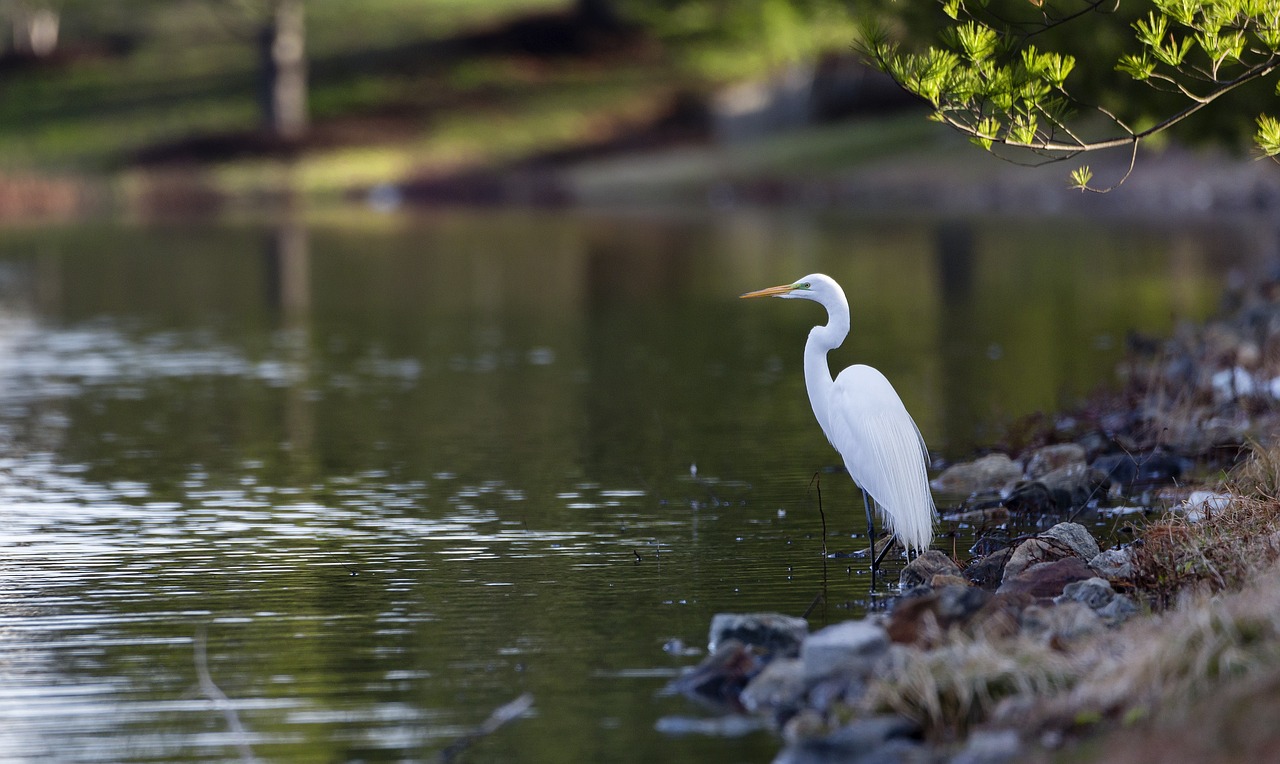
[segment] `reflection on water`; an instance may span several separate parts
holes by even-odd
[[[814,625],[855,615],[866,603],[865,561],[855,555],[824,562],[811,475],[836,461],[808,410],[799,363],[806,331],[822,314],[790,303],[739,304],[736,294],[822,270],[850,291],[855,331],[833,363],[872,362],[893,379],[935,451],[958,457],[1013,417],[1070,400],[1109,378],[1127,329],[1167,332],[1176,316],[1199,317],[1212,307],[1220,274],[1250,256],[1248,237],[1222,229],[1156,232],[1058,222],[888,221],[777,213],[710,218],[578,217],[502,213],[306,226],[89,227],[9,232],[0,248],[0,447],[0,758],[73,761],[222,760],[252,755],[284,761],[427,759],[526,690],[534,695],[533,715],[476,744],[476,755],[493,760],[767,760],[777,744],[764,733],[733,740],[663,737],[653,727],[661,715],[703,713],[655,691],[691,657],[662,647],[672,639],[699,646],[712,613],[725,609],[802,612],[825,590]],[[858,550],[861,515],[846,477],[821,474],[832,550]],[[201,664],[196,635],[207,634],[207,659]],[[228,701],[201,684],[202,668]]]

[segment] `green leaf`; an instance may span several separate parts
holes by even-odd
[[[1280,155],[1280,119],[1264,114],[1258,116],[1256,120],[1258,127],[1255,137],[1256,143],[1266,156],[1275,156]]]
[[[1077,189],[1083,192],[1088,190],[1088,185],[1093,176],[1091,169],[1085,164],[1071,172],[1071,188]]]

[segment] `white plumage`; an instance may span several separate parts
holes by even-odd
[[[893,535],[909,550],[922,551],[930,547],[937,512],[928,485],[927,467],[928,455],[922,436],[892,385],[879,370],[860,364],[847,368],[833,381],[827,361],[827,352],[841,344],[848,334],[850,313],[844,292],[834,280],[822,274],[811,274],[792,284],[751,292],[741,297],[774,297],[815,300],[828,311],[828,324],[813,328],[806,344],[804,362],[806,385],[814,413],[829,441],[840,454],[851,477],[870,496]]]

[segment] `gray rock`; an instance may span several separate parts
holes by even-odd
[[[1048,474],[1067,467],[1085,464],[1086,453],[1084,447],[1075,443],[1064,443],[1044,447],[1039,449],[1028,459],[1025,474],[1028,479],[1037,479]]]
[[[1078,556],[1087,561],[1095,557],[1100,552],[1096,541],[1085,527],[1076,523],[1058,523],[1040,536],[1057,539],[1067,545]]]
[[[1038,481],[1043,484],[1055,503],[1060,508],[1085,506],[1089,501],[1108,495],[1105,489],[1107,481],[1105,474],[1091,468],[1082,461],[1050,472],[1039,477]]]
[[[1059,523],[1038,536],[1023,542],[1015,548],[1004,569],[1002,580],[1007,581],[1026,570],[1034,564],[1053,561],[1073,556],[1089,561],[1099,553],[1097,543],[1083,526],[1075,523]]]
[[[1097,611],[1099,616],[1110,625],[1117,625],[1127,620],[1138,613],[1139,609],[1137,605],[1130,597],[1117,594],[1109,603]]]
[[[1069,601],[1062,604],[1051,606],[1032,605],[1023,610],[1020,620],[1023,633],[1028,636],[1055,645],[1059,645],[1102,630],[1104,626],[1102,618],[1085,604],[1074,601]]]
[[[1132,578],[1134,574],[1132,547],[1110,549],[1102,552],[1089,560],[1089,565],[1102,577],[1113,580],[1123,580]]]
[[[803,661],[795,658],[779,658],[770,663],[750,681],[739,697],[744,708],[753,713],[771,713],[788,712],[799,707],[808,688],[804,673]]]
[[[904,567],[900,576],[900,587],[905,590],[921,585],[929,585],[935,575],[961,576],[961,569],[946,554],[937,550],[929,550],[918,556]]]
[[[916,738],[920,735],[919,726],[911,720],[895,715],[883,715],[859,718],[829,732],[811,720],[799,715],[785,726],[783,735],[788,744],[774,760],[774,764],[869,764],[873,762],[902,762],[923,761],[923,747]]]
[[[963,749],[951,759],[950,764],[1006,764],[1020,759],[1023,752],[1023,747],[1019,734],[1014,730],[979,730],[970,735]]]
[[[794,658],[798,653],[800,644],[808,633],[808,625],[805,619],[774,613],[739,614],[735,613],[720,613],[713,617],[709,634],[709,652],[714,653],[722,642],[732,639],[761,649],[767,653]]]
[[[991,553],[969,564],[964,573],[965,578],[975,585],[984,589],[993,590],[1002,582],[1004,570],[1014,550],[1007,547]]]
[[[1021,464],[1012,460],[1006,454],[990,454],[972,462],[953,465],[945,470],[930,483],[935,490],[946,493],[968,495],[984,491],[998,491],[1011,482],[1018,480],[1022,474]]]
[[[1095,612],[1107,606],[1116,596],[1116,590],[1111,588],[1111,582],[1103,578],[1089,578],[1082,581],[1078,581],[1066,585],[1058,596],[1053,598],[1054,602],[1061,604],[1065,602],[1079,602]]]
[[[806,680],[813,681],[836,674],[841,674],[864,677],[870,674],[875,661],[887,652],[890,638],[884,628],[867,620],[842,622],[817,631],[804,640],[800,648]]]

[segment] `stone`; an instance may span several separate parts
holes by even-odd
[[[1107,495],[1108,479],[1104,473],[1094,470],[1082,462],[1057,469],[1042,476],[1038,479],[1047,489],[1060,509],[1085,506],[1091,501]]]
[[[962,573],[960,567],[941,551],[931,549],[919,555],[904,567],[900,576],[900,587],[905,590],[930,582],[935,575],[953,575],[958,576]]]
[[[721,640],[715,650],[694,667],[672,680],[666,690],[710,701],[716,704],[737,708],[741,692],[748,684],[765,666],[765,661],[759,650],[734,639]]]
[[[803,619],[776,613],[741,614],[737,613],[720,613],[713,617],[709,633],[709,652],[714,653],[722,642],[732,639],[759,648],[768,654],[794,658],[798,653],[800,644],[808,633],[808,623]]]
[[[1181,477],[1187,466],[1185,460],[1164,450],[1157,449],[1152,451],[1135,453],[1125,452],[1103,454],[1094,459],[1090,466],[1104,475],[1112,483],[1131,487],[1137,485],[1147,486],[1175,482]]]
[[[1084,466],[1086,453],[1084,447],[1075,443],[1063,443],[1043,447],[1039,449],[1028,459],[1025,474],[1026,478],[1034,480],[1057,470],[1079,464]]]
[[[1096,611],[1104,607],[1114,599],[1116,594],[1109,581],[1096,577],[1080,581],[1074,582],[1065,586],[1062,594],[1055,598],[1054,602],[1060,604],[1071,601],[1079,602]]]
[[[1081,637],[1096,633],[1102,630],[1104,625],[1099,615],[1082,602],[1069,601],[1062,604],[1051,606],[1032,605],[1024,610],[1020,620],[1023,634],[1056,647],[1060,647]]]
[[[1014,550],[1010,546],[991,553],[972,562],[964,569],[964,577],[974,585],[989,590],[997,589],[1003,578],[1004,570]]]
[[[1100,552],[1097,542],[1086,528],[1078,523],[1064,522],[1055,525],[1040,535],[1058,540],[1065,544],[1078,556],[1087,561],[1096,556]]]
[[[978,525],[1002,524],[1008,521],[1010,514],[1008,508],[1002,505],[995,506],[965,511],[947,515],[945,519],[950,522]]]
[[[1134,576],[1133,563],[1133,553],[1131,547],[1109,549],[1101,552],[1089,561],[1089,565],[1102,577],[1112,580],[1121,580],[1130,579]]]
[[[1014,550],[1004,569],[1002,581],[1007,581],[1010,577],[1015,576],[1037,563],[1048,562],[1072,556],[1088,560],[1098,555],[1098,547],[1096,542],[1084,527],[1075,523],[1059,523],[1048,530],[1019,544]]]
[[[1023,746],[1018,732],[1014,730],[979,730],[972,733],[961,750],[950,760],[950,764],[1006,764],[1020,760],[1023,753]]]
[[[916,597],[900,599],[893,607],[886,622],[886,631],[893,642],[927,647],[938,641],[946,631],[956,625],[965,623],[985,606],[992,596],[981,589],[962,584],[938,589]]]
[[[890,640],[884,628],[868,620],[854,620],[832,625],[809,635],[800,646],[799,656],[803,662],[804,675],[809,682],[837,674],[864,677],[870,675],[874,662],[887,652]]]
[[[1022,466],[1005,455],[997,453],[988,455],[971,462],[953,465],[945,470],[931,482],[931,487],[940,492],[961,495],[970,495],[985,491],[998,491],[1008,484],[1019,479],[1022,475]]]
[[[1117,594],[1109,603],[1097,611],[1099,616],[1110,625],[1114,626],[1124,622],[1139,612],[1139,607],[1130,597]]]
[[[808,684],[805,680],[803,661],[797,658],[780,658],[772,661],[746,685],[740,695],[740,700],[744,708],[751,713],[770,713],[774,715],[787,714],[799,708],[808,689]]]
[[[1067,584],[1094,577],[1094,573],[1083,560],[1075,556],[1069,556],[1050,562],[1040,562],[1011,577],[1006,570],[1005,578],[996,594],[1013,594],[1024,593],[1039,599],[1050,599],[1061,594]]]
[[[904,717],[893,715],[880,715],[857,718],[829,732],[825,724],[802,713],[791,720],[784,726],[783,737],[787,745],[774,760],[774,764],[834,764],[838,762],[888,762],[909,761],[920,755],[922,748],[919,739],[921,732],[918,724]]]

